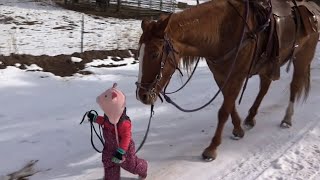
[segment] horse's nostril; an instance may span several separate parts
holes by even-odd
[[[145,101],[146,101],[148,97],[147,94],[143,94],[142,96],[142,100]]]

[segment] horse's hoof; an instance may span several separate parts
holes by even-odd
[[[243,129],[236,129],[238,130],[234,129],[233,132],[233,138],[231,139],[238,140],[244,137],[245,131],[244,133]]]
[[[253,128],[255,126],[245,124],[244,127],[245,130],[249,130]]]
[[[244,124],[246,128],[246,129],[250,129],[254,127],[256,123],[256,121],[257,120],[253,119],[246,118],[244,122]]]
[[[242,139],[242,137],[232,136],[230,136],[230,139],[234,140],[238,140]]]
[[[214,160],[215,160],[217,155],[216,150],[211,150],[208,148],[207,147],[203,153],[202,152],[202,157],[204,161],[209,162],[213,161]]]
[[[213,161],[214,160],[216,159],[211,157],[207,157],[203,155],[202,156],[204,157],[202,157],[204,161],[209,162]]]
[[[286,129],[291,127],[293,125],[291,123],[284,121],[282,121],[280,125],[281,128]]]

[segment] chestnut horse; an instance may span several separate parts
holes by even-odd
[[[275,61],[266,59],[264,55],[268,48],[269,35],[271,31],[267,12],[262,16],[258,16],[258,12],[265,12],[267,7],[263,6],[256,1],[242,0],[213,0],[180,12],[162,16],[157,21],[143,20],[141,26],[143,32],[140,38],[139,59],[139,71],[136,94],[138,100],[147,105],[153,105],[168,83],[175,70],[181,66],[188,69],[193,66],[199,57],[204,58],[213,76],[223,95],[224,99],[218,113],[218,124],[212,141],[202,154],[203,160],[212,161],[217,157],[217,149],[221,142],[222,131],[230,114],[234,126],[233,135],[240,138],[244,136],[244,131],[241,125],[241,119],[236,110],[235,102],[246,79],[254,75],[260,75],[260,90],[243,124],[251,127],[255,125],[255,116],[263,98],[267,92],[272,81],[278,79],[272,77],[273,72],[279,72],[280,66],[289,61],[293,63],[294,71],[291,83],[289,103],[284,117],[281,123],[282,127],[290,127],[292,123],[292,118],[295,102],[302,93],[307,97],[310,87],[310,65],[314,55],[319,36],[317,29],[311,32],[303,25],[300,18],[290,18],[286,24],[294,23],[295,37],[292,41],[279,42],[277,58],[279,62],[278,70]],[[258,17],[267,17],[265,23],[260,23],[264,20]],[[299,11],[306,12],[303,8]],[[300,26],[295,25],[300,22]]]

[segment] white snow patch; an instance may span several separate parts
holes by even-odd
[[[121,61],[120,57],[118,61],[113,60],[111,57],[108,57],[108,59],[102,59],[104,60],[99,59],[95,59],[91,62],[86,64],[86,67],[91,67],[103,65],[118,65],[131,64],[135,61],[134,58],[125,58],[122,60]]]
[[[78,63],[82,61],[82,59],[77,57],[71,57],[71,61],[75,63]]]
[[[19,68],[21,65],[20,63],[15,63],[15,65],[14,66]]]
[[[44,69],[35,64],[31,64],[30,66],[26,65],[26,69],[29,70],[33,70],[33,71],[37,70],[41,71]]]

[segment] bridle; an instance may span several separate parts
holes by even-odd
[[[171,64],[174,68],[176,70],[178,70],[181,75],[182,76],[183,76],[182,72],[179,67],[175,57],[175,53],[179,54],[179,52],[175,50],[170,39],[166,34],[164,37],[164,42],[163,49],[164,49],[161,54],[161,58],[160,67],[159,73],[158,73],[152,83],[139,83],[137,82],[135,83],[137,87],[138,88],[146,90],[149,96],[153,99],[154,99],[158,96],[163,103],[163,100],[161,96],[156,92],[157,87],[160,87],[160,81],[162,80],[163,76],[163,71],[165,66],[167,62]],[[168,83],[164,86],[167,87]],[[168,58],[168,56],[171,56],[171,58]],[[172,75],[171,73],[170,77],[170,79]]]

